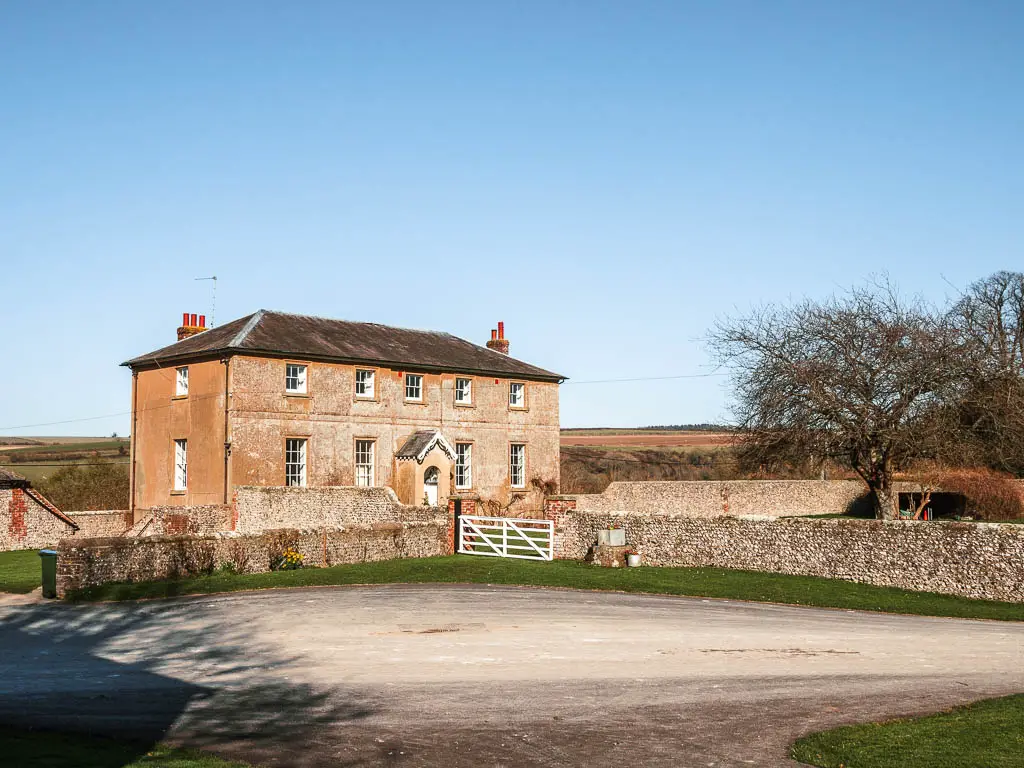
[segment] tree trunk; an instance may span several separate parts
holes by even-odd
[[[899,515],[898,500],[898,494],[895,493],[889,484],[872,486],[871,491],[876,517],[879,519],[898,519]]]

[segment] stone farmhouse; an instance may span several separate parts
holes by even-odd
[[[205,317],[185,314],[176,343],[123,363],[132,370],[131,513],[136,522],[156,508],[231,504],[238,486],[347,486],[390,487],[404,504],[443,506],[451,500],[492,501],[516,513],[541,510],[544,496],[559,481],[559,385],[565,377],[510,357],[502,322],[483,347],[448,334],[261,310],[215,328],[205,328]]]

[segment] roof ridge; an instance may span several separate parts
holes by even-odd
[[[313,315],[275,310],[259,310],[263,314],[280,315],[324,321],[348,323],[355,325],[372,325],[382,328],[415,332],[461,339],[461,338],[447,332],[428,329],[410,327],[370,321],[343,319],[345,318],[326,317],[322,315]],[[471,343],[466,339],[461,340]]]
[[[227,347],[239,347],[268,311],[261,309],[252,315],[243,327],[229,342]]]

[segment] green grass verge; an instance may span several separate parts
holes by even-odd
[[[672,568],[646,567],[626,569],[600,568],[576,561],[539,562],[466,555],[444,557],[396,560],[291,571],[239,575],[223,573],[174,581],[100,585],[72,594],[69,599],[84,601],[140,599],[272,588],[331,585],[401,583],[475,583],[543,586],[709,597],[936,616],[1024,621],[1024,605],[962,598],[811,577],[711,568]]]
[[[930,766],[934,768],[1021,768],[1024,764],[1024,694],[984,701],[931,716],[885,723],[850,726],[813,734],[796,742],[792,751],[793,759],[822,768],[905,768],[909,766]]]
[[[0,753],[3,757],[3,765],[43,768],[167,768],[251,768],[248,764],[223,760],[208,754],[166,746],[131,742],[71,733],[28,730],[0,727]]]
[[[41,564],[38,550],[23,550],[25,551],[0,552],[0,592],[26,594],[41,586]]]

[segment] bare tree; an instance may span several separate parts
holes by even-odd
[[[948,437],[947,404],[959,401],[964,380],[957,332],[946,315],[918,301],[906,302],[887,280],[874,282],[823,302],[805,301],[793,305],[765,307],[749,315],[720,321],[711,335],[710,346],[721,363],[732,372],[735,411],[745,462],[753,461],[769,467],[831,460],[850,467],[867,483],[878,518],[898,516],[897,496],[893,488],[894,475],[917,461],[939,456]]]
[[[964,360],[969,363],[968,384],[964,397],[957,409],[957,416],[963,435],[961,464],[972,463],[1019,475],[1024,473],[1024,273],[1001,271],[972,284],[951,309],[950,320],[960,331]]]

